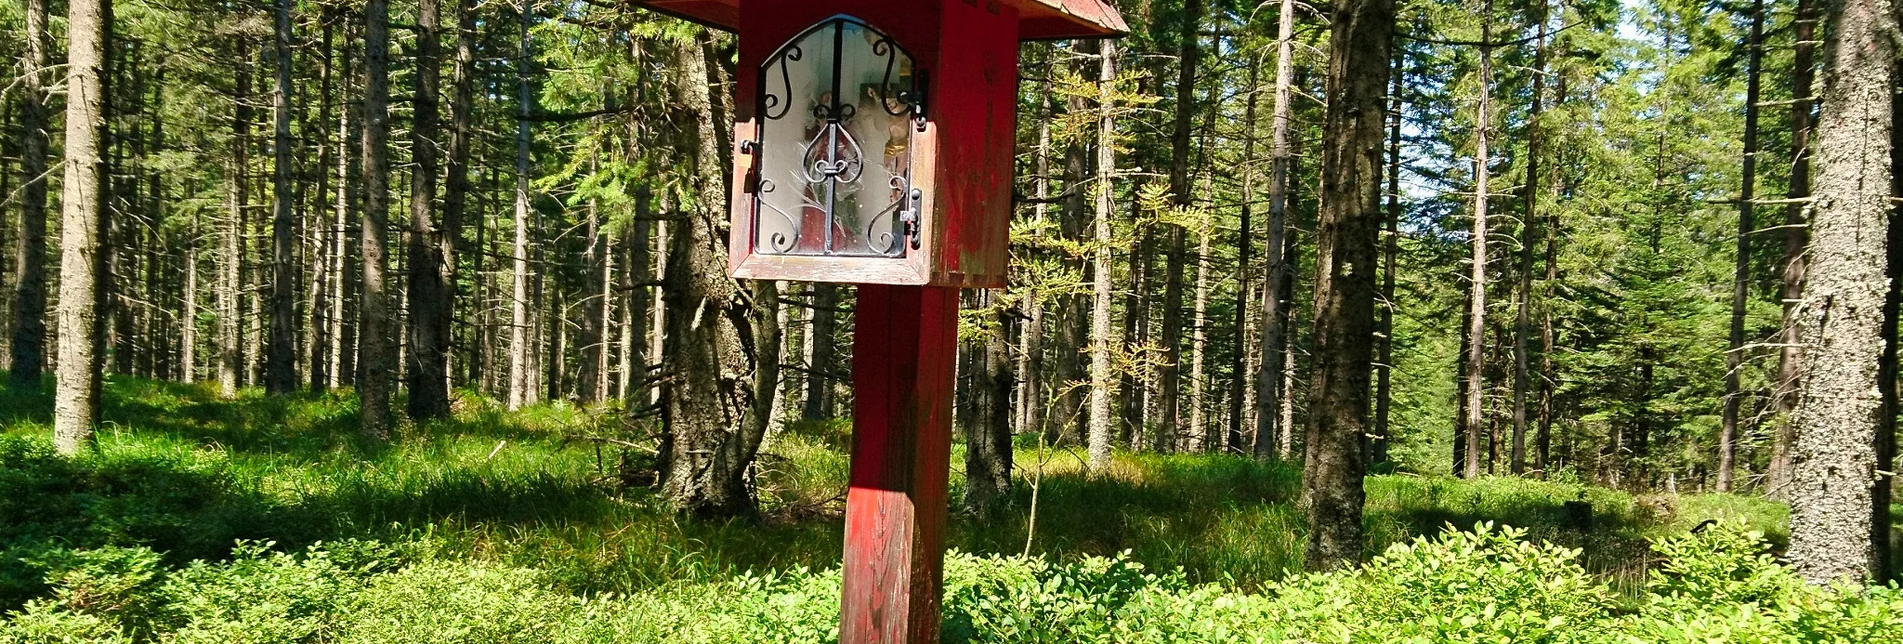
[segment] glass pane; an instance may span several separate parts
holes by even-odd
[[[915,130],[914,61],[883,34],[851,19],[835,19],[806,32],[768,59],[761,71],[760,139],[754,153],[758,156],[759,179],[756,192],[754,252],[770,254],[904,257],[917,221],[917,201],[910,180],[912,134]]]

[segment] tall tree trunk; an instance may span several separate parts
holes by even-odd
[[[1116,44],[1108,39],[1099,39],[1098,138],[1095,182],[1091,185],[1096,197],[1092,260],[1092,286],[1088,452],[1088,467],[1093,474],[1103,474],[1109,467],[1115,431],[1110,414],[1113,379],[1110,351],[1114,338],[1112,300],[1114,290],[1111,246],[1113,242],[1111,218],[1114,207],[1115,153],[1114,109],[1116,77]],[[1159,442],[1157,449],[1166,449]]]
[[[664,302],[665,285],[655,288],[654,301],[649,322],[647,356],[647,369],[651,378],[658,377],[662,368],[667,332],[667,307]],[[664,218],[655,222],[654,246],[656,250],[651,274],[659,281],[665,281],[672,241],[668,219]],[[649,388],[650,404],[657,405],[663,404],[663,393],[659,386]],[[660,212],[670,215],[674,214],[673,200],[663,194]]]
[[[1767,473],[1767,488],[1773,496],[1783,497],[1788,488],[1791,469],[1790,450],[1795,438],[1793,418],[1799,395],[1799,385],[1803,369],[1802,339],[1799,318],[1804,293],[1809,231],[1806,221],[1806,202],[1810,196],[1811,160],[1810,141],[1813,131],[1815,48],[1817,14],[1811,0],[1798,0],[1794,18],[1793,38],[1795,42],[1791,75],[1793,102],[1790,112],[1791,152],[1792,163],[1786,196],[1790,202],[1785,209],[1780,287],[1780,297],[1783,307],[1779,339],[1780,348],[1776,383],[1777,424],[1773,440],[1773,450]]]
[[[1258,460],[1265,460],[1272,455],[1282,459],[1289,456],[1283,442],[1273,439],[1288,431],[1278,422],[1281,399],[1289,394],[1281,386],[1285,367],[1288,317],[1281,286],[1290,274],[1285,253],[1288,242],[1286,232],[1289,195],[1292,178],[1293,151],[1290,139],[1292,103],[1294,0],[1281,0],[1278,18],[1277,55],[1272,123],[1272,169],[1269,219],[1265,255],[1268,270],[1262,317],[1263,360],[1257,378],[1256,438],[1253,453]]]
[[[1234,336],[1230,364],[1228,419],[1224,450],[1231,453],[1242,453],[1244,449],[1245,404],[1250,398],[1249,378],[1246,374],[1250,363],[1247,357],[1250,344],[1249,321],[1250,287],[1249,278],[1252,274],[1253,226],[1253,208],[1255,197],[1256,143],[1261,57],[1255,54],[1251,61],[1246,92],[1247,97],[1243,127],[1243,154],[1239,170],[1241,174],[1241,198],[1236,249],[1237,254],[1236,287],[1233,316]],[[1252,402],[1245,409],[1254,410]]]
[[[1043,341],[1045,318],[1045,295],[1033,287],[1022,292],[1025,318],[1022,322],[1017,370],[1018,402],[1019,411],[1015,431],[1019,433],[1041,432],[1043,428]],[[1038,140],[1034,158],[1035,163],[1033,221],[1039,229],[1048,221],[1052,143],[1051,120],[1053,105],[1050,88],[1056,50],[1054,46],[1047,51],[1039,101]]]
[[[1470,340],[1463,378],[1466,382],[1465,425],[1467,451],[1462,476],[1471,479],[1480,476],[1480,432],[1484,421],[1486,302],[1488,254],[1490,170],[1489,142],[1492,119],[1491,111],[1492,53],[1491,34],[1492,4],[1489,0],[1483,13],[1480,51],[1479,96],[1475,127],[1474,187],[1473,218],[1470,240],[1472,251],[1469,284],[1469,310],[1466,333]]]
[[[1878,383],[1880,390],[1880,406],[1875,444],[1875,471],[1878,477],[1872,487],[1871,560],[1870,578],[1878,582],[1890,581],[1893,574],[1891,558],[1892,502],[1895,492],[1896,431],[1898,424],[1899,399],[1898,324],[1903,308],[1903,201],[1894,201],[1903,197],[1903,173],[1896,170],[1903,165],[1903,96],[1892,89],[1891,169],[1891,194],[1893,201],[1888,217],[1886,272],[1888,284],[1883,305],[1883,320],[1880,332],[1884,347],[1879,360]],[[1899,66],[1894,73],[1903,75],[1903,66]]]
[[[149,110],[142,118],[150,123],[145,144],[140,147],[141,175],[133,179],[134,187],[143,184],[146,190],[143,213],[153,225],[140,227],[138,232],[144,240],[144,298],[153,303],[163,301],[170,294],[166,277],[168,255],[164,251],[165,235],[155,223],[166,219],[164,199],[164,173],[154,168],[148,161],[165,150],[164,115],[163,107],[166,69],[162,63],[153,74],[151,94],[142,109]],[[142,377],[149,379],[167,378],[170,374],[170,346],[162,338],[167,336],[161,305],[140,306],[139,334],[143,347],[139,372]]]
[[[1182,449],[1199,453],[1208,450],[1212,444],[1206,417],[1208,384],[1206,378],[1209,328],[1208,309],[1210,290],[1210,259],[1214,224],[1206,210],[1197,224],[1198,249],[1195,259],[1196,268],[1195,297],[1193,303],[1189,408],[1188,433],[1177,440]],[[1211,157],[1219,99],[1216,85],[1210,85],[1197,166],[1202,174],[1202,187],[1204,195],[1214,195],[1213,176]]]
[[[14,195],[14,180],[19,169],[15,162],[22,159],[24,155],[19,144],[23,142],[9,139],[0,140],[0,164],[0,194]],[[8,316],[12,313],[12,290],[0,288],[0,327],[7,331],[0,335],[0,353],[11,355],[10,341],[13,326]],[[4,101],[4,116],[0,116],[0,132],[19,132],[18,111],[13,101]],[[9,222],[10,211],[0,204],[0,247],[14,250],[17,258],[17,248],[10,245],[14,240],[9,236],[13,228]],[[0,261],[0,287],[8,283],[8,271],[15,267]]]
[[[837,358],[837,338],[836,323],[840,298],[838,285],[817,283],[812,285],[813,300],[812,321],[809,330],[812,348],[805,385],[802,418],[813,421],[826,420],[834,417],[834,406],[832,402],[833,372]]]
[[[615,280],[617,273],[615,261],[617,251],[613,236],[606,231],[601,231],[602,249],[599,272],[596,277],[599,286],[597,308],[598,314],[594,339],[594,364],[590,365],[594,372],[594,385],[590,394],[594,403],[609,399],[612,382],[611,372],[614,358]],[[776,401],[783,403],[782,399],[776,397]],[[782,330],[787,325],[781,323]]]
[[[1298,301],[1296,294],[1302,251],[1299,226],[1292,226],[1285,230],[1285,245],[1282,256],[1286,268],[1277,287],[1282,305],[1280,324],[1284,330],[1279,349],[1283,356],[1279,385],[1277,431],[1275,437],[1275,452],[1283,461],[1294,458],[1296,445],[1295,432],[1295,406],[1297,383],[1297,365],[1294,359],[1297,340]],[[1299,176],[1297,160],[1291,159],[1288,169],[1291,177]],[[1291,140],[1291,149],[1294,154],[1299,154],[1299,142]],[[1299,78],[1297,84],[1305,84]]]
[[[1186,230],[1180,225],[1165,226],[1167,262],[1164,273],[1164,297],[1162,319],[1162,337],[1165,356],[1159,374],[1160,382],[1157,401],[1152,408],[1152,448],[1160,452],[1172,451],[1182,430],[1182,416],[1180,406],[1184,280],[1186,245]],[[1192,116],[1196,110],[1194,92],[1201,55],[1200,31],[1205,11],[1204,0],[1186,0],[1179,35],[1179,72],[1175,94],[1176,103],[1171,141],[1170,185],[1173,204],[1180,208],[1189,206],[1193,201],[1190,183]]]
[[[648,254],[651,194],[646,184],[635,187],[634,204],[634,217],[624,230],[625,237],[622,247],[624,268],[618,273],[625,304],[622,308],[621,356],[617,394],[628,403],[644,399],[646,372],[645,347],[642,341],[649,304],[647,281],[653,281],[647,272],[651,262]],[[630,138],[629,146],[636,145],[635,140]]]
[[[179,381],[188,384],[198,383],[197,354],[199,302],[198,289],[198,249],[197,244],[201,231],[198,212],[193,210],[182,251],[184,272],[180,292],[182,302],[180,323],[179,358]]]
[[[1091,375],[1083,357],[1090,341],[1088,337],[1091,321],[1089,312],[1092,302],[1077,296],[1067,296],[1061,302],[1059,329],[1052,353],[1056,357],[1053,410],[1059,416],[1048,424],[1045,436],[1053,443],[1065,440],[1088,439],[1088,392]],[[1090,178],[1086,174],[1085,147],[1076,141],[1066,148],[1064,173],[1066,197],[1061,225],[1065,240],[1084,243],[1095,235],[1087,231],[1089,213],[1087,197]],[[1090,264],[1077,257],[1070,266],[1082,276]],[[1086,109],[1081,99],[1073,98],[1072,110]]]
[[[137,236],[125,223],[112,220],[100,230],[101,246],[105,253],[106,270],[100,283],[108,328],[105,347],[111,356],[110,368],[113,373],[130,375],[136,343],[131,326],[129,299],[136,295],[132,292],[133,282],[125,277],[136,274]],[[125,213],[129,221],[138,214],[132,212],[127,182],[128,140],[136,138],[122,126],[121,113],[137,114],[133,109],[116,108],[110,92],[131,77],[126,70],[136,61],[137,46],[114,45],[118,48],[107,52],[109,63],[103,84],[107,89],[105,121],[102,143],[105,182],[102,197],[103,207],[112,212]],[[136,97],[142,95],[134,83],[133,91],[120,93]]]
[[[296,341],[295,284],[294,194],[292,188],[293,155],[291,125],[292,62],[291,55],[291,0],[274,0],[274,50],[276,85],[273,95],[274,109],[274,150],[271,305],[264,382],[268,394],[287,394],[297,389],[295,366]]]
[[[105,184],[101,140],[107,110],[105,73],[108,68],[113,11],[109,0],[70,0],[68,7],[67,107],[61,229],[61,272],[58,303],[59,338],[53,425],[56,451],[69,456],[93,445],[94,429],[100,420],[104,345],[100,310],[103,306],[105,266],[101,235],[110,223],[101,197]]]
[[[317,172],[319,184],[318,201],[312,209],[316,222],[312,234],[315,252],[312,258],[311,340],[308,352],[309,368],[307,385],[312,392],[324,392],[330,387],[332,375],[331,353],[336,321],[332,309],[333,300],[341,298],[332,285],[334,277],[332,271],[333,259],[341,250],[329,225],[324,200],[332,195],[328,190],[337,151],[330,143],[327,130],[333,118],[333,84],[335,76],[332,21],[336,18],[329,9],[322,13],[321,57],[318,124],[314,128],[321,151]],[[336,187],[337,194],[342,194],[344,187],[340,182]]]
[[[387,0],[365,1],[364,62],[366,84],[363,96],[362,182],[364,196],[361,217],[361,283],[359,295],[358,377],[357,388],[360,398],[360,430],[367,439],[386,440],[393,422],[390,401],[395,372],[395,336],[385,278],[390,175],[389,148],[389,32]]]
[[[1156,279],[1153,266],[1157,225],[1144,225],[1138,237],[1134,255],[1129,261],[1129,284],[1124,296],[1124,318],[1121,326],[1123,350],[1131,356],[1148,349],[1153,323],[1149,314],[1158,306],[1148,294]],[[1152,387],[1156,369],[1144,367],[1126,370],[1119,378],[1118,413],[1120,419],[1119,430],[1122,438],[1140,434],[1145,424],[1148,405],[1154,401]],[[1069,324],[1064,330],[1064,348],[1059,350],[1060,387],[1069,381],[1063,376],[1064,360],[1075,346],[1068,342],[1071,335],[1082,337],[1084,327]],[[1132,194],[1131,207],[1133,221],[1140,220],[1144,206],[1140,195]],[[1082,159],[1079,155],[1078,162],[1081,174]],[[1079,231],[1072,239],[1082,239]],[[1126,444],[1137,445],[1125,439]]]
[[[517,62],[518,117],[516,139],[514,233],[512,278],[510,342],[509,348],[510,376],[508,391],[508,407],[517,409],[535,402],[536,392],[533,382],[531,358],[533,353],[529,304],[530,287],[529,260],[530,199],[529,190],[530,131],[529,118],[532,106],[530,78],[531,46],[529,31],[533,16],[528,0],[521,0],[519,7],[519,56]]]
[[[355,386],[357,357],[356,327],[350,318],[353,310],[350,306],[358,281],[349,277],[353,241],[351,233],[357,210],[362,204],[361,163],[362,111],[360,101],[346,100],[339,117],[338,161],[337,166],[339,189],[336,195],[332,244],[337,250],[332,260],[331,272],[335,297],[330,318],[333,327],[329,386],[344,384]],[[346,97],[355,95],[357,75],[353,72],[351,53],[347,48],[341,52],[340,89]],[[351,41],[351,29],[345,29],[345,42]]]
[[[836,328],[839,317],[839,287],[834,284],[813,284],[813,325],[808,333],[813,333],[813,356],[807,365],[807,391],[800,415],[811,421],[821,421],[835,417],[832,391],[835,362],[839,362],[839,333]]]
[[[726,255],[722,239],[727,217],[726,200],[727,155],[717,128],[724,127],[709,91],[714,75],[705,34],[702,43],[682,45],[678,105],[697,125],[682,141],[692,168],[693,187],[702,197],[672,236],[663,293],[668,310],[666,345],[668,379],[663,387],[662,496],[678,510],[701,516],[734,516],[756,512],[743,475],[756,456],[767,426],[778,379],[779,330],[773,309],[779,296],[774,281],[752,281],[747,295],[726,274]]]
[[[237,44],[237,65],[232,144],[232,162],[228,190],[229,211],[225,226],[219,263],[219,282],[216,289],[218,312],[219,383],[222,394],[227,397],[236,396],[244,381],[243,321],[242,317],[246,213],[249,207],[249,141],[252,116],[249,105],[252,74],[250,44],[241,39]]]
[[[1544,107],[1548,27],[1548,5],[1542,0],[1536,11],[1537,29],[1531,104],[1528,123],[1526,171],[1522,189],[1522,201],[1526,210],[1522,215],[1516,317],[1514,331],[1513,427],[1510,469],[1516,476],[1526,471],[1526,438],[1528,418],[1527,398],[1531,387],[1530,361],[1531,311],[1533,297],[1535,261],[1538,235],[1547,232],[1538,230],[1538,198],[1541,182],[1540,176],[1544,137],[1541,119]],[[1535,459],[1541,461],[1535,465],[1544,474],[1544,459]]]
[[[450,117],[451,121],[446,169],[447,174],[439,233],[434,241],[438,272],[433,281],[443,286],[445,312],[440,318],[445,322],[453,321],[459,309],[456,302],[459,266],[458,250],[464,236],[468,197],[475,190],[471,177],[471,151],[475,125],[474,100],[476,77],[475,47],[476,27],[474,0],[454,0],[456,44]],[[480,364],[482,350],[479,346],[466,352],[466,359],[473,364]],[[449,325],[444,325],[445,351],[452,344]],[[466,386],[480,387],[480,380],[472,376]],[[446,353],[444,361],[445,375],[450,368]],[[478,256],[487,250],[478,247]],[[479,270],[475,280],[483,280]]]
[[[1760,74],[1762,63],[1764,8],[1763,0],[1753,0],[1748,49],[1747,87],[1745,101],[1745,129],[1743,136],[1742,185],[1738,207],[1739,213],[1726,371],[1716,485],[1719,492],[1730,492],[1733,487],[1735,455],[1742,395],[1740,383],[1744,363],[1745,321],[1751,283],[1751,235],[1754,228],[1755,187],[1758,147],[1757,127],[1759,118]]]
[[[18,169],[15,162],[24,157],[19,140],[0,138],[0,194],[14,195],[14,182]],[[0,335],[0,352],[8,355],[10,361],[10,344],[12,325],[10,321],[12,291],[0,288],[0,327],[5,327],[6,333]],[[0,101],[0,132],[19,132],[20,126],[15,101]],[[9,219],[12,213],[0,204],[0,248],[13,249],[10,234],[13,228]],[[0,261],[0,287],[8,283],[8,271],[14,267]]]
[[[1375,312],[1377,249],[1382,221],[1380,172],[1386,116],[1385,100],[1396,11],[1392,0],[1341,0],[1331,20],[1330,55],[1321,175],[1322,184],[1315,294],[1314,367],[1305,444],[1305,461],[1301,502],[1308,518],[1309,536],[1305,566],[1311,570],[1327,570],[1356,565],[1362,552],[1363,481],[1365,470],[1359,438],[1367,431]]]
[[[1391,432],[1389,421],[1392,404],[1392,385],[1395,301],[1394,292],[1396,284],[1399,241],[1398,223],[1403,215],[1400,203],[1401,144],[1404,123],[1402,95],[1404,72],[1401,65],[1403,58],[1396,58],[1389,92],[1390,118],[1386,180],[1387,187],[1385,227],[1382,246],[1382,271],[1378,325],[1374,425],[1369,439],[1368,464],[1372,467],[1387,463]]]
[[[1554,308],[1550,300],[1558,281],[1558,256],[1559,240],[1562,234],[1561,219],[1555,210],[1545,217],[1544,269],[1541,312],[1541,336],[1538,427],[1536,433],[1536,467],[1542,472],[1552,472],[1554,464],[1550,457],[1552,426],[1556,411],[1554,405],[1554,392],[1557,385],[1557,378],[1552,357],[1555,349]],[[1567,100],[1568,88],[1567,77],[1563,73],[1558,75],[1555,85],[1555,106],[1564,106]],[[1563,186],[1566,182],[1562,173],[1557,184]],[[1567,460],[1571,460],[1571,450],[1566,450]]]
[[[529,361],[535,352],[529,344],[533,339],[529,330],[529,197],[529,116],[534,97],[529,92],[529,56],[529,23],[535,19],[527,0],[521,0],[518,36],[521,41],[521,50],[516,61],[516,183],[516,243],[510,255],[516,262],[510,271],[510,281],[514,287],[510,296],[510,313],[508,317],[508,409],[517,410],[535,403],[535,378],[531,373],[535,369]]]
[[[990,306],[994,309],[991,328],[986,329],[983,362],[979,381],[981,413],[975,422],[967,424],[965,471],[964,506],[969,511],[980,513],[999,507],[1010,491],[1013,453],[1011,399],[1013,384],[1008,325],[1015,313],[992,299]]]
[[[1872,231],[1885,231],[1890,212],[1892,104],[1897,22],[1890,3],[1884,0],[1847,0],[1829,5],[1823,103],[1817,130],[1817,173],[1806,303],[1799,318],[1806,360],[1801,397],[1794,418],[1797,434],[1793,455],[1791,541],[1787,555],[1800,575],[1813,582],[1861,581],[1875,570],[1871,534],[1874,484],[1878,481],[1875,447],[1879,423],[1878,366],[1884,346],[1882,328],[1886,285],[1887,238]]]
[[[454,298],[449,252],[459,231],[436,218],[434,205],[442,130],[440,123],[440,0],[419,0],[417,7],[413,108],[411,132],[412,156],[415,166],[411,175],[410,232],[407,240],[408,252],[409,347],[407,354],[408,399],[405,411],[417,421],[449,417],[449,364]]]
[[[27,68],[22,78],[20,134],[21,166],[24,182],[21,193],[21,232],[15,252],[15,290],[13,300],[10,357],[10,380],[15,387],[38,389],[45,363],[47,290],[46,259],[47,162],[49,142],[45,72],[50,67],[47,0],[25,0],[26,39],[24,64]]]

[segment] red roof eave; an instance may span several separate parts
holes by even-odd
[[[1119,37],[1128,33],[1128,26],[1118,11],[1105,0],[1001,0],[1018,8],[1020,15],[1020,39],[1025,40],[1075,39]],[[636,5],[726,31],[737,31],[740,20],[739,0],[633,0]]]

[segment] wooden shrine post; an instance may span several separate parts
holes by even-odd
[[[841,644],[934,644],[938,641],[960,288],[1006,287],[1021,40],[1117,37],[1129,29],[1107,0],[635,0],[636,4],[739,34],[729,252],[731,276],[738,278],[859,284],[854,351],[854,433],[846,516],[841,623]]]
[[[959,288],[860,285],[856,318],[857,330],[879,330],[854,335],[854,430],[846,518],[841,643],[929,643],[938,641],[948,478],[953,381],[956,356]]]

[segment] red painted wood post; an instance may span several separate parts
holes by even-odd
[[[853,359],[854,395],[854,430],[846,517],[841,644],[934,644],[938,641],[949,462],[950,436],[959,296],[958,288],[869,285],[859,286]]]

